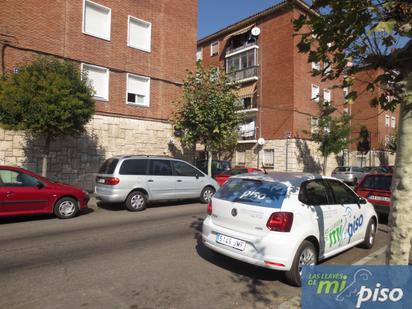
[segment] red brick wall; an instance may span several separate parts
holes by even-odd
[[[57,55],[108,68],[111,70],[110,79],[109,102],[97,102],[97,111],[145,118],[168,119],[173,109],[173,103],[182,94],[179,85],[185,78],[187,69],[193,70],[195,65],[197,22],[197,1],[189,0],[170,1],[164,0],[142,0],[138,2],[134,0],[119,1],[107,0],[94,1],[112,9],[111,32],[111,40],[107,41],[82,33],[83,0],[58,0],[54,1],[16,0],[2,0],[0,15],[0,34],[6,34],[14,37],[11,44],[20,47]],[[149,108],[126,105],[126,72],[151,77],[151,100]],[[128,14],[152,23],[152,44],[150,53],[127,47]],[[27,54],[13,48],[5,48],[5,67],[11,69],[25,58]]]

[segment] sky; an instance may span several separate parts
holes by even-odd
[[[280,0],[199,0],[198,33],[198,40],[221,29],[263,10],[282,1]]]

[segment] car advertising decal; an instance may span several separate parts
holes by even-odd
[[[325,230],[325,241],[328,247],[331,247],[337,244],[341,247],[345,242],[349,243],[356,232],[363,226],[364,220],[363,215],[356,216],[352,216],[352,210],[349,206],[345,210],[344,218],[339,220],[335,222],[332,226]]]
[[[234,178],[229,180],[214,196],[216,198],[228,201],[270,208],[281,208],[285,196],[287,191],[287,186],[283,184],[271,182],[249,179]]]
[[[412,266],[345,266],[304,266],[302,277],[302,309],[345,308],[412,308],[412,272]]]

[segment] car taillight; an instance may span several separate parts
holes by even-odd
[[[209,201],[207,209],[208,216],[209,215],[213,214],[212,213],[212,201]]]
[[[293,221],[293,213],[287,212],[274,212],[269,218],[267,224],[267,228],[272,231],[285,232],[290,232]]]
[[[115,185],[119,184],[120,180],[119,178],[113,177],[108,177],[106,178],[105,179],[104,184],[109,185]]]

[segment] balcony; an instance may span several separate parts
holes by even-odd
[[[236,112],[241,113],[256,112],[258,111],[257,102],[251,98],[243,98],[236,104],[235,109],[236,107]]]
[[[249,81],[254,80],[258,80],[258,66],[253,66],[244,69],[227,73],[227,76],[230,82],[235,82],[240,83]]]
[[[256,124],[255,120],[248,120],[250,121],[244,123],[239,126],[238,139],[238,143],[255,143],[256,141]]]
[[[257,47],[256,42],[244,42],[242,45],[234,47],[232,46],[228,46],[226,49],[226,57],[229,57],[233,55],[244,51],[245,50],[251,49],[254,48],[258,48],[258,45]]]

